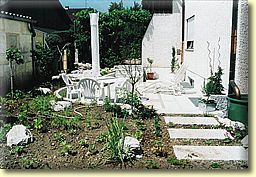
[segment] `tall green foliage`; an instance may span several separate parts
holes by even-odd
[[[204,93],[208,96],[212,95],[210,94],[218,95],[216,94],[221,94],[224,89],[223,84],[222,86],[222,81],[221,77],[223,74],[223,70],[219,65],[217,73],[216,71],[215,74],[208,78],[208,81],[206,85],[204,83],[203,92]]]
[[[114,9],[106,13],[99,13],[99,31],[100,49],[101,67],[112,67],[113,65],[122,63],[124,60],[132,58],[141,58],[141,46],[142,40],[152,16],[148,11],[136,10],[124,9],[122,10]],[[91,49],[90,20],[89,13],[94,13],[98,11],[94,10],[84,10],[75,14],[77,18],[73,27],[75,30],[74,36],[76,44],[80,51],[80,58],[83,53],[82,59],[87,58],[87,61],[82,62],[90,62],[91,56]]]

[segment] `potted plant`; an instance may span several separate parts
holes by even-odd
[[[151,69],[152,67],[153,59],[147,58],[147,60],[150,65],[150,72],[147,73],[147,79],[149,80],[153,80],[154,78],[154,74]]]
[[[205,112],[208,112],[216,110],[216,104],[215,100],[211,100],[209,99],[211,95],[220,95],[224,89],[223,84],[222,86],[222,81],[221,77],[223,74],[223,70],[219,65],[217,73],[216,71],[215,74],[210,76],[208,79],[208,81],[206,85],[204,81],[204,86],[202,92],[207,95],[207,99],[200,99],[199,102],[199,109]]]

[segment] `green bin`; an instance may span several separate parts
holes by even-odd
[[[230,120],[234,121],[238,121],[244,123],[247,127],[248,125],[248,94],[242,94],[241,97],[241,99],[235,99],[233,95],[229,95],[227,96],[228,102],[228,116]]]

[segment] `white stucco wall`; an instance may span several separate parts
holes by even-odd
[[[248,93],[248,4],[247,0],[240,0],[238,4],[238,21],[237,40],[237,50],[235,74],[235,81],[239,88],[241,93]]]
[[[143,67],[145,67],[149,66],[146,58],[150,58],[154,60],[152,67],[159,67],[163,68],[170,67],[171,61],[172,47],[175,47],[176,50],[181,48],[181,14],[179,13],[167,14],[162,14],[158,13],[160,14],[154,14],[149,25],[142,42],[142,63]]]
[[[188,62],[189,66],[186,75],[194,80],[194,87],[200,94],[202,89],[204,78],[208,78],[210,74],[209,60],[207,46],[207,41],[210,41],[211,58],[214,58],[213,53],[215,47],[215,58],[214,67],[215,71],[217,70],[218,60],[217,61],[218,51],[217,53],[218,45],[218,40],[220,37],[220,56],[221,66],[224,70],[223,81],[223,86],[226,88],[225,93],[227,93],[229,74],[230,52],[231,31],[232,17],[232,1],[228,0],[216,1],[187,0],[185,6],[185,20],[189,18],[195,14],[194,29],[194,51],[189,51],[185,50],[184,55],[184,61]],[[185,21],[185,49],[187,48],[186,44],[187,22]]]
[[[14,84],[20,88],[28,87],[29,84],[31,84],[32,76],[32,72],[31,41],[31,33],[29,32],[27,23],[19,21],[6,19],[4,18],[0,18],[0,95],[3,96],[9,91],[10,87],[10,71],[9,64],[6,58],[7,40],[7,36],[8,34],[12,34],[17,35],[18,43],[18,47],[21,51],[21,55],[23,55],[24,59],[24,63],[19,65],[15,64],[15,61],[14,64]]]

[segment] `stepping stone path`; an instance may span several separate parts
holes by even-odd
[[[232,161],[239,160],[244,161],[248,161],[248,149],[246,149],[242,146],[197,146],[175,145],[173,147],[175,155],[178,160],[182,159],[199,160],[217,160]],[[170,128],[168,131],[171,139],[209,139],[207,140],[213,139],[217,139],[221,140],[226,138],[225,135],[227,131],[224,129],[181,129]],[[213,117],[174,117],[166,116],[164,118],[167,125],[171,121],[173,124],[188,125],[219,126],[219,122]]]

